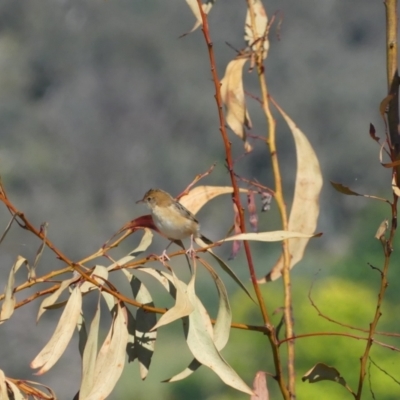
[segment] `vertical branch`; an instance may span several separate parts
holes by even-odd
[[[276,145],[276,122],[272,114],[269,106],[268,93],[268,89],[264,73],[263,57],[262,56],[263,52],[264,40],[259,40],[255,21],[254,4],[254,0],[247,0],[249,11],[250,9],[251,22],[254,38],[258,45],[255,56],[257,69],[262,95],[262,106],[267,119],[268,129],[268,136],[265,142],[268,144],[270,152],[275,184],[275,198],[281,217],[283,230],[288,230],[288,219],[286,205],[284,199],[278,156]],[[282,274],[284,289],[284,317],[285,321],[286,337],[294,337],[293,327],[294,323],[293,316],[291,287],[290,270],[290,255],[288,245],[288,240],[284,240],[282,243],[284,263]],[[295,398],[295,370],[294,366],[295,354],[294,341],[288,341],[288,367],[289,389],[291,398]]]
[[[220,88],[221,85],[218,77],[213,46],[210,36],[207,17],[202,8],[201,4],[201,0],[198,0],[199,7],[202,17],[203,26],[202,30],[208,47],[211,66],[211,70],[216,93],[215,96],[218,108],[218,113],[220,125],[220,129],[225,149],[227,167],[230,176],[233,189],[233,200],[237,207],[239,214],[241,232],[246,232],[244,215],[244,211],[240,200],[239,189],[234,172],[231,148],[231,143],[228,138],[223,110],[223,105]],[[244,244],[246,256],[249,266],[251,278],[253,284],[263,317],[264,323],[268,325],[271,325],[269,316],[266,309],[265,303],[258,285],[251,253],[248,242],[244,240]]]
[[[399,113],[399,99],[398,97],[399,87],[397,37],[397,0],[384,0],[386,11],[386,31],[387,69],[388,91],[392,98],[389,104],[389,108],[387,113],[389,132],[391,143],[391,149],[392,161],[400,159]],[[360,400],[362,395],[363,386],[366,374],[367,363],[378,323],[382,314],[381,309],[388,282],[388,273],[391,254],[393,250],[393,241],[395,236],[397,225],[397,207],[398,197],[394,192],[391,206],[392,218],[390,234],[388,241],[383,237],[381,241],[385,258],[384,265],[381,274],[380,288],[375,313],[369,329],[366,348],[362,357],[359,376],[358,389],[355,398]],[[397,165],[393,170],[393,174],[396,178],[397,187],[400,181],[400,169]]]
[[[397,31],[398,27],[397,14],[397,0],[386,0],[384,1],[386,12],[386,46],[387,72],[388,94],[393,96],[389,104],[387,116],[388,120],[389,133],[395,160],[400,159],[400,146],[399,123],[399,87],[398,62],[398,46]],[[400,167],[396,167],[396,178],[397,186],[400,186]]]
[[[226,129],[225,117],[223,111],[223,105],[220,88],[221,84],[217,72],[214,52],[209,30],[207,15],[204,13],[201,0],[197,0],[202,19],[202,30],[208,49],[212,75],[215,89],[215,99],[217,104],[220,126],[220,130],[225,149],[226,158],[226,162],[233,189],[233,200],[237,207],[239,214],[240,224],[240,228],[243,233],[246,232],[244,212],[240,199],[239,190],[234,171],[232,154],[231,149],[231,142],[229,141]],[[251,279],[256,295],[265,325],[268,329],[267,333],[270,343],[272,351],[276,373],[275,377],[278,382],[282,394],[285,399],[289,399],[290,397],[284,380],[279,352],[278,341],[276,334],[275,329],[270,320],[262,294],[257,280],[249,244],[247,241],[244,241],[244,247],[249,269]]]
[[[363,385],[366,374],[367,363],[373,342],[373,338],[380,318],[382,314],[381,310],[386,289],[388,285],[388,273],[390,261],[390,257],[392,252],[392,244],[396,229],[393,223],[392,223],[389,240],[383,239],[381,240],[385,257],[384,265],[382,269],[380,287],[376,308],[373,320],[370,324],[370,327],[368,333],[367,344],[363,355],[361,358],[361,362],[358,387],[355,399],[360,400],[362,395]],[[392,216],[397,215],[397,196],[395,195],[394,201],[392,205]]]

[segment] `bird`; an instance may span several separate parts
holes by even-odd
[[[135,203],[144,203],[150,209],[154,223],[160,232],[172,241],[180,240],[191,237],[191,245],[187,252],[193,258],[195,254],[193,243],[194,238],[200,238],[207,244],[211,244],[212,241],[203,236],[200,232],[200,224],[194,215],[168,193],[160,189],[149,189],[142,198]],[[169,260],[165,249],[160,258]]]

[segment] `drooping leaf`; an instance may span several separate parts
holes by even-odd
[[[100,324],[100,297],[99,299],[94,316],[91,323],[89,332],[83,354],[82,361],[82,376],[79,395],[79,399],[84,399],[90,393],[93,388],[95,368],[96,359],[98,348],[99,322]]]
[[[72,278],[62,281],[59,288],[54,292],[50,295],[45,298],[40,305],[37,317],[36,322],[38,322],[40,318],[48,308],[54,304],[58,299],[63,291],[68,287],[75,281],[76,281],[80,278],[77,277],[72,277]]]
[[[82,294],[77,286],[72,292],[55,330],[50,340],[30,364],[32,369],[41,368],[36,374],[41,375],[48,371],[58,360],[65,350],[72,337],[76,325],[80,316],[82,304]]]
[[[285,120],[290,129],[294,139],[296,150],[297,165],[294,195],[293,201],[288,223],[288,230],[307,234],[316,230],[319,213],[320,195],[323,183],[322,175],[318,159],[312,146],[307,138],[290,117],[275,103],[275,105]],[[309,241],[307,237],[298,237],[288,241],[289,252],[291,257],[289,268],[292,269],[304,256],[305,249]],[[284,267],[284,258],[282,254],[281,256],[270,272],[265,278],[266,281],[275,280],[279,278]]]
[[[141,360],[138,356],[137,346],[139,346],[139,342],[136,338],[136,320],[131,312],[127,307],[127,320],[128,338],[126,351],[128,356],[128,362],[133,362],[137,358],[139,358],[139,362],[141,377],[143,380],[147,376],[148,368],[146,366],[146,371],[143,378],[142,369],[142,364]],[[153,347],[152,348],[150,359],[154,351],[154,346],[155,338],[152,342]],[[150,350],[145,353],[150,353]]]
[[[176,292],[175,303],[173,307],[169,309],[166,313],[162,315],[151,331],[153,331],[158,328],[189,315],[193,310],[193,306],[189,299],[189,295],[188,290],[193,286],[194,287],[194,273],[190,282],[193,281],[192,285],[189,282],[189,285],[184,284],[181,280],[180,281],[172,270],[171,272]]]
[[[230,366],[221,355],[216,347],[213,338],[213,332],[210,318],[206,310],[193,291],[188,292],[191,302],[194,306],[194,311],[188,316],[187,341],[188,346],[194,357],[202,364],[208,367],[219,376],[224,383],[236,389],[249,394],[253,394],[253,392],[239,376]]]
[[[225,262],[210,249],[206,251],[216,260],[219,265],[237,284],[248,296],[253,302],[255,302],[249,291],[247,289],[235,273]],[[200,246],[202,247],[206,247],[208,245],[200,238],[195,238],[195,242]]]
[[[217,289],[219,299],[219,303],[217,315],[215,323],[213,328],[214,334],[214,342],[218,350],[222,350],[228,342],[231,328],[232,316],[232,311],[230,306],[228,294],[225,285],[221,279],[212,267],[208,264],[207,270],[211,275],[213,279]]]
[[[221,81],[221,94],[222,100],[225,105],[227,110],[226,117],[226,122],[233,132],[243,140],[245,151],[249,152],[253,149],[246,137],[245,127],[250,129],[252,125],[245,103],[245,96],[243,86],[242,74],[244,65],[248,59],[241,56],[231,61],[226,68],[225,75]]]
[[[87,340],[87,335],[88,337],[85,320],[83,313],[81,312],[79,318],[77,322],[78,338],[78,347],[81,358],[83,357],[83,355]]]
[[[154,353],[157,336],[157,331],[152,331],[151,328],[157,323],[156,314],[147,312],[141,308],[138,308],[136,314],[136,320],[134,332],[134,346],[135,354],[138,358],[140,375],[142,380],[146,379],[150,366],[152,357]],[[154,307],[154,303],[151,294],[143,283],[139,279],[135,278],[130,281],[134,298],[142,304]]]
[[[163,380],[163,382],[174,382],[185,379],[186,378],[199,369],[202,365],[197,359],[193,359],[188,366],[184,370],[177,374],[176,374],[170,378]]]
[[[0,244],[2,243],[10,229],[12,225],[16,218],[16,215],[13,215],[11,218],[4,231],[0,238]]]
[[[4,322],[11,317],[14,311],[15,305],[14,285],[15,281],[15,275],[19,269],[23,264],[28,264],[26,259],[20,256],[18,256],[16,261],[11,269],[5,290],[5,295],[3,303],[1,308],[0,315],[0,324]]]
[[[232,321],[232,314],[228,296],[224,283],[210,265],[203,262],[213,279],[218,291],[219,299],[219,304],[217,317],[213,329],[213,340],[216,347],[219,351],[223,349],[227,343],[229,338],[231,321]],[[164,381],[167,382],[171,382],[180,380],[185,378],[197,370],[202,364],[195,359],[193,359],[187,368],[183,371]]]
[[[92,400],[105,399],[111,392],[115,386],[121,375],[125,364],[125,351],[128,338],[127,322],[125,309],[119,301],[115,309],[113,321],[108,334],[98,354],[96,361],[93,384],[91,392],[81,400]]]

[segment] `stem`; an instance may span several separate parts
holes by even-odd
[[[267,120],[269,136],[265,141],[269,147],[275,184],[275,198],[281,217],[283,230],[288,230],[288,219],[286,205],[284,199],[278,156],[276,145],[276,122],[272,114],[269,106],[268,93],[268,89],[264,73],[264,68],[262,55],[263,53],[264,40],[258,40],[260,39],[257,35],[253,0],[247,0],[248,6],[250,13],[252,29],[254,38],[257,43],[257,49],[255,53],[256,59],[256,65],[261,89],[262,107],[266,116]],[[294,323],[292,305],[291,283],[290,274],[290,256],[287,239],[282,242],[284,264],[283,266],[282,275],[284,290],[284,305],[285,333],[287,338],[294,337],[293,327]],[[294,367],[295,353],[294,341],[287,341],[288,359],[288,374],[290,398],[295,399],[295,369]]]
[[[398,109],[399,105],[399,79],[398,70],[397,25],[397,0],[388,0],[384,1],[386,12],[386,46],[387,68],[387,72],[388,94],[391,94],[393,97],[389,104],[389,107],[387,115],[388,119],[389,132],[392,146],[394,149],[396,159],[399,159],[400,149],[400,138],[398,129],[399,121],[399,113]]]
[[[398,74],[397,35],[397,0],[385,0],[386,16],[387,77],[389,92],[393,97],[389,104],[389,109],[387,115],[392,151],[392,162],[399,159],[400,149],[400,139],[398,129],[399,122],[398,97],[399,78]],[[374,317],[369,328],[367,344],[361,360],[358,387],[356,399],[360,400],[362,395],[363,385],[366,374],[366,367],[373,341],[373,337],[376,332],[377,325],[382,314],[381,309],[385,292],[388,285],[388,281],[387,277],[388,273],[393,242],[397,226],[397,207],[398,197],[393,193],[394,197],[392,205],[392,220],[389,240],[382,240],[383,249],[385,257],[384,264],[381,274],[380,288]],[[400,175],[398,166],[393,168],[393,176],[396,180],[397,185],[399,186]]]
[[[197,0],[202,19],[203,25],[202,30],[208,49],[212,75],[215,89],[215,97],[217,105],[220,126],[220,130],[225,150],[226,158],[226,162],[233,189],[233,200],[237,207],[239,215],[240,225],[241,232],[246,233],[244,211],[240,200],[239,189],[234,172],[231,148],[231,144],[228,138],[226,128],[225,117],[223,111],[223,103],[220,89],[221,85],[217,72],[214,52],[209,30],[208,20],[206,15],[203,10],[201,0]],[[244,247],[250,275],[265,326],[268,328],[267,335],[269,339],[273,355],[276,373],[276,379],[279,383],[280,389],[285,399],[289,399],[290,397],[284,381],[278,346],[278,341],[276,337],[275,329],[270,320],[262,294],[257,280],[249,244],[248,241],[244,241]]]

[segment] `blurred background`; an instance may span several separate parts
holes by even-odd
[[[48,221],[48,236],[70,259],[79,260],[95,251],[126,222],[148,211],[135,203],[150,187],[160,187],[177,196],[195,177],[216,162],[216,169],[201,184],[229,185],[206,44],[200,30],[179,40],[194,25],[194,17],[184,1],[136,0],[23,0],[3,0],[0,5],[0,175],[11,200],[36,226]],[[267,14],[283,20],[280,29],[274,24],[270,33],[270,49],[265,65],[270,93],[309,138],[320,160],[324,181],[318,230],[325,235],[311,242],[305,257],[292,273],[297,333],[345,330],[318,317],[306,296],[315,277],[314,299],[330,316],[366,329],[374,313],[380,275],[367,266],[367,261],[380,267],[384,256],[374,234],[383,219],[391,216],[388,206],[361,198],[343,196],[332,189],[328,180],[338,181],[359,192],[390,197],[390,171],[379,166],[379,146],[369,138],[369,122],[375,125],[379,137],[384,138],[384,127],[377,108],[387,93],[385,57],[385,11],[382,2],[322,0],[314,1],[264,0]],[[184,369],[190,360],[179,322],[161,329],[149,376],[143,383],[138,377],[137,363],[128,366],[110,399],[236,399],[247,398],[222,384],[218,377],[204,367],[184,381],[172,384],[159,383]],[[39,300],[17,310],[11,320],[0,326],[0,366],[7,376],[38,380],[54,388],[61,399],[73,398],[80,381],[80,362],[76,337],[55,367],[43,377],[33,377],[29,364],[52,334],[61,311],[47,312],[36,327],[35,320],[39,304]],[[313,386],[300,381],[301,376],[319,360],[338,368],[354,389],[364,342],[324,337],[298,340],[298,399],[344,399],[344,388],[327,381]],[[209,22],[220,79],[228,62],[236,56],[232,47],[242,49],[246,2],[219,0],[211,11]],[[261,334],[233,331],[224,355],[249,385],[258,369],[273,372],[268,343]],[[237,174],[273,187],[269,153],[262,141],[251,140],[255,150],[243,158],[243,144],[231,134]],[[15,225],[0,248],[0,280],[4,283],[18,253],[33,263],[40,242]],[[223,237],[232,224],[232,207],[229,195],[209,202],[198,214],[205,234],[213,239]],[[278,153],[289,207],[293,190],[296,162],[292,136],[282,120],[278,118]],[[231,295],[235,322],[261,324],[258,309],[221,273]],[[259,277],[268,272],[279,255],[280,244],[266,245],[252,244]],[[398,330],[399,291],[389,287],[380,330]],[[371,387],[384,399],[399,399],[399,389],[390,378],[372,365]],[[198,291],[212,315],[217,298],[214,285],[204,272],[198,280]],[[265,119],[256,100],[246,99],[254,127],[252,135],[267,136]],[[262,287],[270,313],[282,305],[281,281]],[[377,347],[373,359],[393,373],[398,354]],[[36,273],[40,275],[63,266],[47,248]],[[269,212],[260,214],[260,231],[280,228],[275,205]],[[249,278],[243,253],[229,264],[246,283]],[[112,254],[116,258],[124,255],[140,241],[140,233],[132,236]],[[256,74],[244,72],[246,90],[258,97],[259,92]],[[166,244],[163,238],[156,238],[150,252],[162,251]],[[155,293],[156,305],[171,307],[164,295]],[[10,216],[4,206],[0,211],[0,220],[4,229]],[[19,301],[47,285],[43,285],[16,295]],[[231,249],[227,245],[218,252],[227,259]],[[271,393],[279,398],[274,381],[269,381]],[[22,271],[17,278],[17,285],[27,279]],[[279,313],[272,318],[276,324],[280,318]],[[395,255],[392,276],[397,267]],[[104,322],[105,333],[110,323]]]

